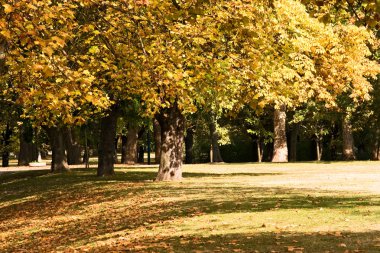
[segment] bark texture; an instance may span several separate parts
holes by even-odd
[[[219,134],[217,133],[216,124],[216,117],[213,115],[212,115],[210,120],[209,127],[211,143],[210,160],[211,164],[212,163],[224,162],[223,161],[220,151],[219,146],[218,140],[219,142]]]
[[[99,176],[105,176],[114,175],[114,162],[115,144],[116,130],[118,114],[117,109],[114,105],[109,112],[108,116],[101,119],[100,125],[100,139],[98,151],[98,155],[99,159],[98,163],[97,174]]]
[[[190,126],[192,127],[187,128],[186,132],[185,143],[185,163],[188,164],[192,164],[193,162],[193,155],[194,137],[194,126]]]
[[[352,127],[349,116],[345,116],[342,122],[342,137],[343,155],[343,159],[346,160],[353,160],[355,159],[354,148],[354,141],[353,136]]]
[[[82,163],[81,160],[81,154],[82,148],[79,142],[79,137],[75,130],[71,128],[68,127],[64,129],[64,137],[67,155],[67,161],[69,165],[77,165]]]
[[[156,119],[154,119],[153,126],[155,149],[155,161],[156,163],[160,163],[161,149],[161,127],[159,121]]]
[[[155,181],[167,181],[182,180],[182,163],[183,155],[184,129],[184,117],[181,112],[175,104],[173,106],[162,111],[157,117],[160,123],[161,129],[161,153],[160,164],[158,174]]]
[[[287,146],[286,127],[286,107],[287,106],[283,105],[282,106],[274,111],[274,136],[273,155],[272,162],[288,162],[288,150]]]
[[[133,125],[134,124],[129,124],[128,129],[126,147],[126,159],[125,163],[133,165],[134,164],[137,162],[137,156],[138,136],[138,127]]]
[[[38,152],[37,145],[33,143],[33,130],[31,126],[23,123],[20,129],[20,135],[19,139],[20,143],[18,159],[18,166],[23,166],[27,165],[31,162],[36,161],[38,157]]]
[[[67,157],[66,157],[64,141],[63,134],[63,129],[58,127],[50,127],[46,129],[46,130],[49,137],[52,151],[52,153],[51,172],[56,173],[64,172],[69,171],[69,167],[67,161]]]

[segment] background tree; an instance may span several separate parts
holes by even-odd
[[[75,12],[79,3],[70,3],[62,1],[46,2],[31,2],[19,1],[11,5],[7,3],[2,4],[5,14],[0,21],[1,32],[8,43],[8,51],[6,57],[6,64],[9,70],[5,76],[6,80],[12,80],[12,86],[18,95],[17,102],[23,105],[24,116],[30,119],[35,126],[44,126],[50,137],[53,151],[52,172],[68,170],[63,144],[62,129],[64,125],[83,124],[89,116],[110,105],[108,99],[102,91],[92,86],[92,82],[95,78],[88,70],[81,67],[81,63],[86,55],[76,55],[74,50],[79,42],[75,37],[80,28],[75,19]]]

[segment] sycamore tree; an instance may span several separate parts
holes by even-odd
[[[325,25],[308,15],[304,6],[293,0],[226,1],[220,0],[165,1],[161,0],[122,1],[78,0],[74,1],[21,1],[10,4],[2,2],[4,16],[0,20],[1,34],[10,42],[6,57],[9,70],[4,80],[11,80],[17,94],[23,94],[18,99],[24,106],[25,116],[48,127],[82,123],[96,112],[108,108],[101,124],[100,150],[98,176],[113,174],[114,149],[112,144],[116,133],[116,124],[120,107],[129,101],[140,101],[144,115],[154,116],[161,124],[161,157],[157,180],[178,180],[182,178],[182,151],[186,114],[192,113],[199,107],[212,109],[214,104],[230,110],[248,104],[257,111],[270,104],[276,108],[276,125],[282,126],[275,133],[275,148],[280,151],[275,160],[282,161],[285,156],[283,141],[285,134],[285,109],[295,107],[311,98],[333,103],[336,93],[354,89],[353,97],[364,97],[371,88],[363,76],[377,73],[377,66],[365,58],[368,54],[366,43],[370,37],[364,29],[351,26],[337,26]],[[352,52],[353,45],[360,49]]]
[[[353,24],[359,26],[364,26],[370,32],[377,36],[377,44],[368,44],[372,54],[371,58],[379,62],[379,56],[380,52],[379,45],[380,12],[380,1],[376,0],[348,0],[344,1],[330,0],[327,1],[303,0],[302,1],[307,7],[310,14],[323,22],[330,22],[336,24]],[[354,159],[354,145],[352,133],[353,133],[352,121],[353,111],[357,107],[355,101],[347,106],[347,103],[340,104],[335,108],[342,113],[342,121],[343,153],[344,159]],[[372,78],[371,83],[375,88],[371,95],[371,100],[366,103],[372,110],[376,110],[374,102],[378,94],[377,89],[378,82]],[[372,123],[375,127],[371,129],[371,134],[376,137],[371,140],[376,140],[377,131],[376,117],[371,117]],[[350,99],[348,95],[341,101],[349,101]],[[366,114],[365,109],[362,115]]]
[[[181,180],[182,152],[185,122],[185,115],[195,111],[197,103],[204,104],[210,95],[212,90],[226,91],[232,81],[228,74],[233,73],[232,64],[232,58],[217,54],[229,46],[223,42],[224,35],[220,32],[220,27],[208,27],[214,17],[210,16],[205,20],[199,20],[204,10],[211,7],[210,3],[202,1],[179,2],[171,1],[86,1],[85,8],[94,12],[83,26],[88,38],[84,41],[83,45],[91,45],[88,50],[91,59],[88,65],[90,73],[96,73],[97,78],[94,82],[109,94],[111,100],[116,101],[115,106],[121,101],[136,99],[140,101],[145,115],[154,116],[160,122],[161,130],[161,156],[160,167],[157,180]]]
[[[253,24],[259,29],[254,29],[256,33],[262,29],[271,29],[262,35],[265,44],[259,44],[258,48],[262,52],[268,52],[261,55],[262,59],[253,63],[259,62],[262,66],[252,68],[251,64],[246,64],[246,70],[250,75],[259,76],[251,81],[254,88],[259,85],[260,89],[255,89],[250,86],[242,92],[247,95],[247,100],[258,97],[263,105],[271,105],[275,106],[274,125],[274,149],[273,162],[283,162],[287,161],[286,133],[285,129],[286,109],[293,109],[311,99],[325,102],[327,106],[334,106],[337,96],[344,92],[348,93],[353,99],[357,101],[363,98],[369,98],[368,94],[371,89],[371,84],[366,80],[368,76],[374,77],[379,71],[379,65],[367,58],[371,55],[367,44],[373,41],[371,34],[364,28],[357,27],[353,25],[335,25],[325,24],[310,16],[303,5],[296,1],[282,0],[274,2],[274,8],[261,18],[267,21],[266,26],[260,27],[258,21]]]

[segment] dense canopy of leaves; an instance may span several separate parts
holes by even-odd
[[[225,1],[219,0],[166,1],[162,0],[137,1],[133,0],[115,1],[88,0],[58,1],[2,1],[0,32],[8,46],[5,54],[8,71],[2,78],[18,95],[17,101],[24,105],[25,115],[42,124],[81,124],[91,115],[107,108],[115,101],[137,99],[143,104],[146,114],[154,114],[165,108],[177,105],[183,113],[194,112],[199,104],[205,106],[211,99],[224,108],[240,108],[247,104],[259,109],[269,104],[277,106],[285,104],[289,107],[295,107],[310,99],[325,101],[329,106],[334,105],[337,94],[346,92],[355,100],[367,98],[371,87],[366,77],[375,77],[380,71],[379,65],[368,58],[371,54],[368,45],[376,45],[374,36],[364,28],[349,24],[332,25],[323,23],[309,15],[304,5],[294,0]],[[379,6],[367,0],[366,10],[373,11]],[[350,8],[354,1],[348,1],[343,7]],[[312,1],[303,1],[311,6]],[[330,0],[332,5],[339,3]]]

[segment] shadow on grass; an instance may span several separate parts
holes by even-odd
[[[313,233],[250,233],[223,234],[206,237],[196,236],[181,236],[177,237],[173,236],[161,236],[152,238],[144,238],[144,240],[128,241],[119,240],[116,246],[99,247],[94,250],[102,253],[108,251],[127,252],[251,252],[310,252],[314,253],[331,252],[355,252],[378,253],[380,250],[379,239],[380,241],[380,232],[378,231],[363,233],[343,233],[338,236],[333,232],[329,234]]]
[[[78,183],[89,188],[88,184],[99,186],[111,184],[116,182],[135,183],[148,183],[153,181],[157,174],[156,172],[146,171],[127,171],[129,170],[120,171],[116,170],[116,175],[109,177],[96,177],[96,171],[92,169],[74,169],[70,172],[59,174],[53,174],[46,170],[36,171],[15,172],[5,173],[0,175],[0,190],[5,191],[5,194],[0,195],[0,201],[15,199],[25,197],[32,193],[34,194],[38,192],[43,195],[52,191],[61,189],[70,190],[70,188],[77,187]],[[244,176],[256,176],[281,175],[277,173],[233,173],[229,174],[207,173],[182,173],[185,178],[219,177]],[[21,183],[24,187],[19,187]]]
[[[1,195],[0,200],[0,230],[23,231],[14,233],[4,246],[0,237],[0,251],[9,252],[20,249],[33,249],[28,252],[44,252],[54,250],[58,247],[65,247],[77,242],[77,245],[91,243],[96,238],[110,234],[110,238],[119,238],[112,233],[147,227],[151,224],[157,224],[172,220],[206,214],[250,212],[263,212],[271,210],[333,208],[340,209],[350,209],[354,207],[380,205],[379,197],[364,196],[350,197],[329,196],[313,197],[305,194],[302,189],[241,186],[225,185],[225,181],[201,182],[199,177],[219,177],[221,174],[199,173],[185,173],[184,176],[198,178],[195,182],[168,184],[145,182],[155,176],[155,172],[138,172],[134,171],[118,172],[113,177],[97,178],[93,170],[78,169],[70,173],[62,174],[51,174],[46,171],[9,175],[0,186]],[[229,252],[235,248],[250,252],[258,245],[265,245],[259,250],[266,252],[268,247],[277,241],[276,234],[231,234],[206,238],[191,237],[187,238],[170,237],[148,238],[136,242],[142,252],[166,252],[168,244],[176,252],[189,252],[184,249],[195,249],[207,252]],[[345,242],[351,238],[359,238],[362,242],[379,236],[378,232],[370,234],[353,234],[349,237],[333,237],[320,235],[292,234],[285,236],[284,244],[296,241],[306,243],[313,242],[329,249],[329,239],[333,240],[334,245],[341,241]],[[43,220],[47,218],[51,219],[47,230],[30,232],[28,220]],[[256,176],[273,174],[236,173],[231,176]],[[124,245],[122,250],[133,249],[134,245]],[[280,243],[276,248],[281,248],[280,252],[284,252],[284,245]],[[79,218],[57,219],[66,216]],[[360,246],[352,244],[353,249]],[[222,176],[229,177],[230,173]],[[154,251],[151,247],[156,244]],[[177,200],[171,199],[177,196]]]

